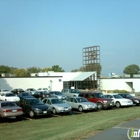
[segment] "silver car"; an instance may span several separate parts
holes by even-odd
[[[62,113],[67,113],[71,112],[71,108],[72,109],[70,105],[64,102],[60,99],[56,98],[44,98],[42,101],[51,108],[51,110],[53,114]]]
[[[73,109],[77,109],[81,112],[84,110],[97,110],[97,106],[96,103],[90,102],[86,99],[82,97],[70,97],[72,98],[68,98],[66,101],[72,108]]]
[[[19,119],[19,116],[23,115],[23,113],[22,108],[16,105],[16,103],[9,101],[0,101],[0,116],[1,118],[12,117],[17,117],[15,118]]]

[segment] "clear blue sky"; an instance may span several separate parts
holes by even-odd
[[[113,72],[117,74],[122,74],[125,67],[131,64],[136,64],[140,67],[140,0],[0,0],[0,65],[6,65],[21,68],[26,68],[34,66],[42,68],[47,67],[51,67],[54,65],[58,65],[66,71],[79,68],[82,66],[82,49],[89,46],[100,45],[100,54],[103,75],[108,75],[108,73]]]

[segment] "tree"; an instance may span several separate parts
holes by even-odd
[[[20,69],[15,69],[13,73],[16,77],[24,77],[29,76],[29,75],[28,71],[22,68]]]
[[[134,64],[130,64],[132,65],[129,65],[126,67],[125,68],[123,71],[124,74],[130,74],[130,77],[133,77],[134,74],[139,74],[140,69],[138,65]]]
[[[64,70],[60,67],[58,66],[60,65],[55,65],[53,66],[52,67],[52,71],[57,72],[64,72]]]
[[[4,65],[0,65],[0,77],[2,73],[10,73],[10,67]]]
[[[71,70],[71,72],[78,72],[80,70],[78,69],[75,69]]]
[[[41,72],[41,69],[37,67],[31,67],[27,68],[27,73],[28,71],[29,75],[32,73],[36,73]]]
[[[52,71],[52,68],[44,68],[43,67],[42,72]]]

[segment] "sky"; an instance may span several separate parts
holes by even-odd
[[[82,53],[83,48],[96,45],[100,46],[100,61],[102,68],[102,75],[107,75],[112,72],[118,75],[122,75],[125,67],[132,64],[140,65],[140,0],[0,0],[0,65],[6,65],[12,67],[22,68],[37,67],[42,68],[51,67],[54,65],[58,65],[66,71],[70,72],[71,70],[80,68],[83,64]]]

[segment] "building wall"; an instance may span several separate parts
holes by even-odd
[[[104,90],[115,90],[117,89],[122,90],[126,90],[131,92],[133,90],[136,92],[140,92],[140,78],[128,78],[124,79],[120,78],[112,78],[108,79],[101,79],[101,89]]]
[[[25,78],[25,77],[23,78],[0,78],[0,89],[7,89],[11,90],[15,88],[21,88],[25,90],[25,89],[30,88],[34,88],[36,89],[45,87],[43,88],[52,88],[52,90],[54,90],[61,91],[63,87],[63,81],[62,77],[49,77],[51,78],[47,77],[31,77]]]

